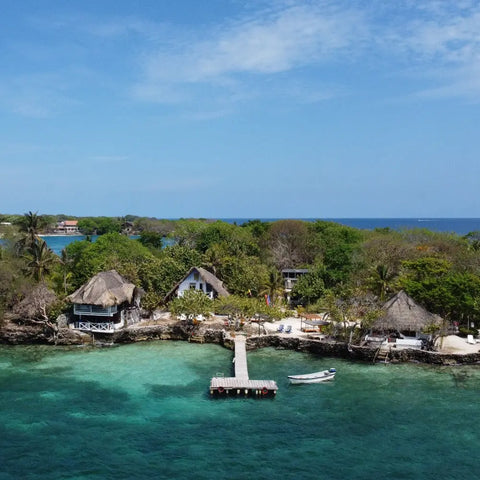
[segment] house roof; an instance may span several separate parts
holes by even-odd
[[[134,284],[130,283],[114,270],[105,272],[101,272],[93,277],[85,284],[66,298],[71,302],[77,304],[84,304],[101,306],[104,308],[115,305],[119,305],[125,302],[132,303],[136,287]]]
[[[402,290],[384,304],[383,308],[385,315],[377,320],[374,325],[374,328],[386,330],[413,331],[419,331],[428,325],[435,324],[439,324],[443,321],[440,316],[431,313],[418,304]]]
[[[168,301],[171,297],[177,290],[181,283],[194,271],[198,272],[200,276],[205,283],[209,283],[217,293],[218,296],[225,297],[230,295],[223,285],[223,282],[214,275],[208,271],[203,268],[199,267],[192,267],[186,274],[167,294],[164,298],[164,302]]]
[[[66,220],[65,222],[64,220],[64,225],[67,226],[76,226],[78,225],[78,221],[76,220]]]

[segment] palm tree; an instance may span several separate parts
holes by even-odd
[[[389,293],[392,280],[395,278],[395,274],[387,265],[383,264],[378,264],[372,274],[371,281],[374,292],[378,295],[381,301],[385,301],[388,293]]]
[[[30,211],[27,213],[25,213],[20,225],[19,229],[22,235],[20,239],[16,244],[16,249],[19,254],[26,250],[32,248],[35,242],[38,238],[39,224],[39,218],[36,211],[35,213]]]
[[[222,264],[222,260],[226,254],[222,246],[218,244],[213,244],[205,253],[205,266],[210,270],[216,276],[218,267]]]
[[[42,239],[36,238],[31,246],[28,250],[28,254],[24,256],[28,260],[27,267],[30,271],[30,275],[38,281],[42,281],[46,275],[50,273],[52,267],[58,260],[58,258]]]
[[[264,289],[262,290],[262,294],[267,295],[270,297],[272,304],[275,304],[277,298],[284,293],[284,281],[282,275],[275,269],[271,269],[268,275],[268,278],[264,285]]]
[[[67,294],[68,286],[69,286],[68,282],[72,277],[73,276],[72,272],[69,272],[69,266],[72,264],[73,260],[72,258],[68,256],[67,250],[65,248],[61,250],[60,262],[63,268],[62,267],[63,273],[63,287],[65,295]]]

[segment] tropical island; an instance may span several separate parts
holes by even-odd
[[[370,361],[417,361],[435,363],[475,363],[480,361],[479,349],[476,345],[480,315],[480,231],[463,236],[420,229],[395,231],[390,229],[361,230],[328,221],[281,220],[269,222],[254,220],[238,225],[225,222],[197,219],[163,220],[130,216],[123,218],[79,218],[28,213],[23,215],[0,215],[0,342],[10,344],[26,343],[65,344],[110,344],[156,339],[171,339],[216,343],[231,347],[236,334],[246,334],[248,348],[273,346]],[[85,240],[72,242],[57,256],[41,236],[57,231],[60,227],[86,236]],[[92,234],[101,235],[94,241],[90,238]]]

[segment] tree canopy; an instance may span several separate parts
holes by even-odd
[[[248,312],[253,304],[259,311],[267,294],[275,307],[286,306],[282,269],[298,269],[306,272],[297,279],[290,296],[296,304],[307,306],[326,305],[331,298],[341,298],[345,305],[356,305],[359,298],[375,299],[377,306],[402,289],[428,310],[460,323],[480,322],[480,234],[476,232],[463,236],[433,232],[423,229],[395,231],[388,229],[360,230],[329,221],[280,220],[272,222],[253,220],[241,225],[197,219],[162,220],[129,216],[121,218],[99,217],[85,217],[79,220],[79,228],[86,233],[104,233],[94,242],[86,240],[69,244],[61,258],[54,255],[39,236],[42,229],[66,216],[45,216],[31,211],[22,216],[0,216],[14,225],[2,226],[0,250],[0,311],[6,311],[22,300],[31,286],[43,283],[62,298],[100,271],[113,269],[146,291],[145,302],[150,310],[156,307],[177,282],[193,267],[203,267],[218,277],[233,296],[230,300],[217,301],[212,309]],[[120,234],[127,223],[140,231],[139,241]]]

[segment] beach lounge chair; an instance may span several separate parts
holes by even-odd
[[[287,325],[285,329],[285,333],[291,333],[292,330],[292,326],[291,325]]]
[[[282,324],[281,323],[278,327],[277,332],[282,333],[284,330],[284,325]]]
[[[467,335],[467,343],[470,344],[476,344],[476,340],[474,339],[473,335]]]

